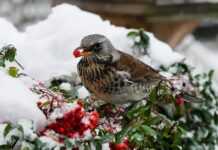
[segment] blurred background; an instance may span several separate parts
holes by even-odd
[[[25,32],[25,27],[44,19],[51,13],[53,7],[62,3],[68,3],[74,5],[76,5],[82,9],[88,11],[98,14],[105,20],[110,20],[112,24],[119,26],[124,26],[127,28],[144,28],[148,31],[154,33],[157,38],[167,43],[176,51],[186,56],[190,62],[203,71],[207,71],[211,69],[215,69],[215,77],[218,82],[218,13],[218,0],[103,0],[105,1],[99,0],[0,0],[0,16],[12,22],[21,32]]]

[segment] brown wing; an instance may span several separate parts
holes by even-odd
[[[140,82],[146,82],[150,81],[153,82],[158,81],[164,77],[162,76],[155,70],[141,61],[130,55],[123,52],[119,51],[120,55],[120,58],[115,64],[116,69],[120,71],[127,71],[131,74],[131,78],[133,81]]]

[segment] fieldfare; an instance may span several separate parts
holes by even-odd
[[[83,84],[89,92],[93,94],[98,98],[110,103],[118,104],[132,102],[141,100],[148,97],[152,89],[156,86],[162,81],[167,79],[161,75],[155,70],[141,61],[134,57],[130,55],[120,51],[115,48],[112,44],[105,36],[98,34],[93,34],[84,37],[81,42],[79,47],[74,51],[74,56],[77,57],[83,56],[77,66],[78,72],[81,80]],[[185,100],[197,103],[203,101],[200,99],[195,97],[174,89],[177,92],[176,95],[181,97]]]

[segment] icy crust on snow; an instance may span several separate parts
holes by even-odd
[[[104,35],[109,38],[116,48],[129,54],[133,54],[132,49],[133,41],[127,38],[127,34],[130,30],[124,28],[111,25],[109,21],[104,21],[97,15],[83,11],[73,5],[62,4],[52,9],[52,12],[47,19],[31,26],[27,27],[26,32],[20,32],[10,23],[0,17],[0,22],[1,26],[0,31],[0,48],[6,44],[13,44],[18,49],[17,54],[17,60],[24,66],[25,70],[20,72],[24,72],[39,81],[47,81],[55,77],[63,75],[70,75],[77,72],[77,64],[80,59],[73,58],[72,53],[74,48],[78,47],[82,38],[87,35],[96,33]],[[0,107],[0,122],[7,121],[15,122],[21,118],[28,118],[33,120],[37,125],[41,125],[47,121],[41,111],[37,107],[36,102],[39,98],[31,92],[27,87],[31,87],[31,79],[22,78],[16,79],[8,76],[5,72],[0,70],[0,92],[1,90],[0,99],[1,104]],[[150,38],[150,45],[148,50],[150,54],[151,58],[145,56],[141,56],[140,59],[144,62],[156,67],[159,65],[169,65],[183,59],[182,56],[172,51],[172,49],[166,44],[156,39],[151,33],[147,33]],[[80,99],[89,95],[88,91],[83,87],[78,90]],[[64,89],[70,89],[69,85],[64,84],[60,87]],[[15,65],[10,63],[9,62],[8,66]]]

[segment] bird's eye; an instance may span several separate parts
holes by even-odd
[[[101,50],[101,43],[95,43],[96,44],[93,44],[92,48],[94,49],[92,50],[99,51]]]

